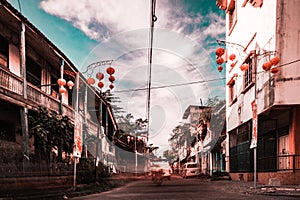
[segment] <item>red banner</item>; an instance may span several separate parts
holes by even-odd
[[[76,112],[75,113],[75,118],[74,135],[74,146],[73,153],[75,157],[81,157],[82,149],[82,119],[81,115]]]
[[[255,100],[251,103],[252,109],[252,128],[253,126],[252,131],[252,138],[250,148],[254,148],[257,147],[257,107],[256,100]]]

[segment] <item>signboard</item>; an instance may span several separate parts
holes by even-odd
[[[75,112],[75,118],[74,135],[74,146],[73,153],[75,157],[81,157],[82,149],[82,119],[81,115],[77,112]]]
[[[253,149],[251,148],[256,148],[257,146],[257,107],[256,100],[255,100],[251,103],[252,109],[252,136],[250,148]]]

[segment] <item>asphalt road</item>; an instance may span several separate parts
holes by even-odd
[[[110,191],[91,195],[73,198],[73,199],[104,200],[112,200],[116,199],[129,200],[133,199],[136,200],[157,200],[170,199],[174,200],[207,199],[232,199],[230,200],[239,199],[253,199],[257,200],[264,199],[296,199],[292,197],[280,196],[273,196],[258,194],[246,184],[230,181],[223,180],[221,181],[210,181],[206,179],[191,178],[189,179],[183,179],[179,177],[172,177],[172,180],[168,181],[169,180],[164,181],[162,185],[158,186],[149,179],[140,180],[132,182],[122,187],[114,189]]]

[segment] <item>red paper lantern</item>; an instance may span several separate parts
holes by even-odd
[[[111,75],[109,78],[109,81],[113,83],[115,81],[115,77]]]
[[[67,84],[70,90],[71,89],[72,89],[74,85],[74,84],[71,80],[67,82]]]
[[[280,59],[277,57],[275,57],[271,59],[270,62],[271,63],[273,64],[271,65],[277,65],[279,63]]]
[[[220,65],[224,62],[224,59],[220,57],[220,59],[219,57],[216,62],[219,66]]]
[[[115,73],[115,69],[112,67],[108,67],[106,70],[107,74],[111,75]]]
[[[218,71],[221,72],[223,69],[222,65],[219,65],[218,67]]]
[[[100,72],[99,71],[96,75],[96,77],[98,80],[102,80],[104,78],[104,74]]]
[[[278,67],[272,67],[270,71],[270,72],[274,74],[278,72],[279,71]]]
[[[59,93],[62,93],[60,94],[65,93],[67,92],[67,89],[64,87],[62,85],[59,89]]]
[[[272,63],[270,62],[265,62],[264,64],[263,62],[262,68],[266,71],[270,70],[270,69],[272,65]]]
[[[109,87],[111,90],[115,87],[114,86],[113,84],[110,84]]]
[[[247,71],[249,67],[249,64],[245,63],[241,65],[240,68],[242,71]]]
[[[95,83],[95,79],[91,77],[87,79],[87,83],[90,85],[93,85]]]
[[[104,83],[100,81],[99,83],[98,81],[98,86],[101,90],[104,86]]]
[[[216,51],[216,55],[218,56],[222,56],[225,52],[225,49],[221,47],[219,47]]]
[[[231,54],[229,57],[229,58],[231,61],[235,60],[236,56],[235,54]]]
[[[57,80],[57,82],[59,86],[63,86],[66,85],[66,80],[62,78],[61,78]]]

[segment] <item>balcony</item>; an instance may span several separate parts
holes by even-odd
[[[23,99],[23,79],[17,76],[6,69],[0,67],[0,94],[6,94],[3,96],[7,96],[20,102],[27,105],[34,106],[38,105],[45,106],[50,109],[56,111],[58,111],[60,106],[60,102],[59,100],[44,92],[37,87],[29,83],[28,82],[27,89],[27,99]],[[69,117],[69,118],[74,119],[74,112],[72,108],[70,106],[63,104],[63,114],[64,114]]]

